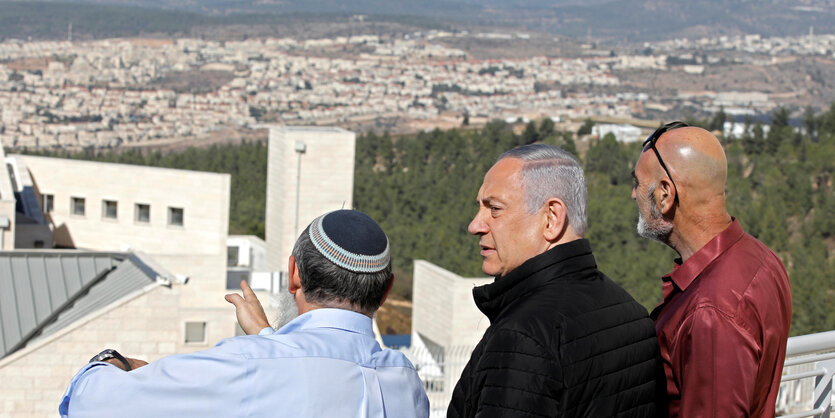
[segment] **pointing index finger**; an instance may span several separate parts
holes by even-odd
[[[257,299],[253,291],[246,280],[242,280],[241,283],[241,289],[245,300],[250,301],[256,299]]]

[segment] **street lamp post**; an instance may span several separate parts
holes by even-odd
[[[298,235],[299,219],[300,193],[301,162],[301,157],[306,151],[306,144],[302,141],[295,141],[295,151],[297,154],[297,175],[296,190],[295,213],[295,220],[294,235],[293,239],[296,239]]]

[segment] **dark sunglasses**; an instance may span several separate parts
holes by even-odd
[[[652,149],[654,152],[661,166],[672,183],[676,192],[674,200],[678,204],[678,196],[677,187],[668,169],[656,147],[656,143],[663,134],[671,130],[691,126],[686,123],[679,121],[675,121],[666,124],[660,127],[651,134],[642,144],[643,149],[642,152],[644,152],[648,149]]]

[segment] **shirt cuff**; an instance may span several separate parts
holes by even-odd
[[[262,336],[265,335],[270,335],[274,333],[275,331],[273,328],[268,326],[264,328],[257,334]]]
[[[105,366],[118,367],[110,363],[104,362],[93,362],[86,365],[80,370],[76,374],[72,379],[63,396],[59,405],[59,413],[62,418],[65,418],[69,415],[68,410],[70,399],[74,390],[79,383],[79,380],[91,369],[101,366]]]

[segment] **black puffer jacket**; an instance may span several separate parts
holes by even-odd
[[[473,292],[476,304],[492,323],[476,347],[455,388],[448,412],[449,417],[611,417],[650,417],[667,415],[664,404],[665,382],[653,322],[649,319],[646,310],[625,291],[598,270],[588,240],[582,239],[561,245],[531,259],[493,283],[475,288]]]

